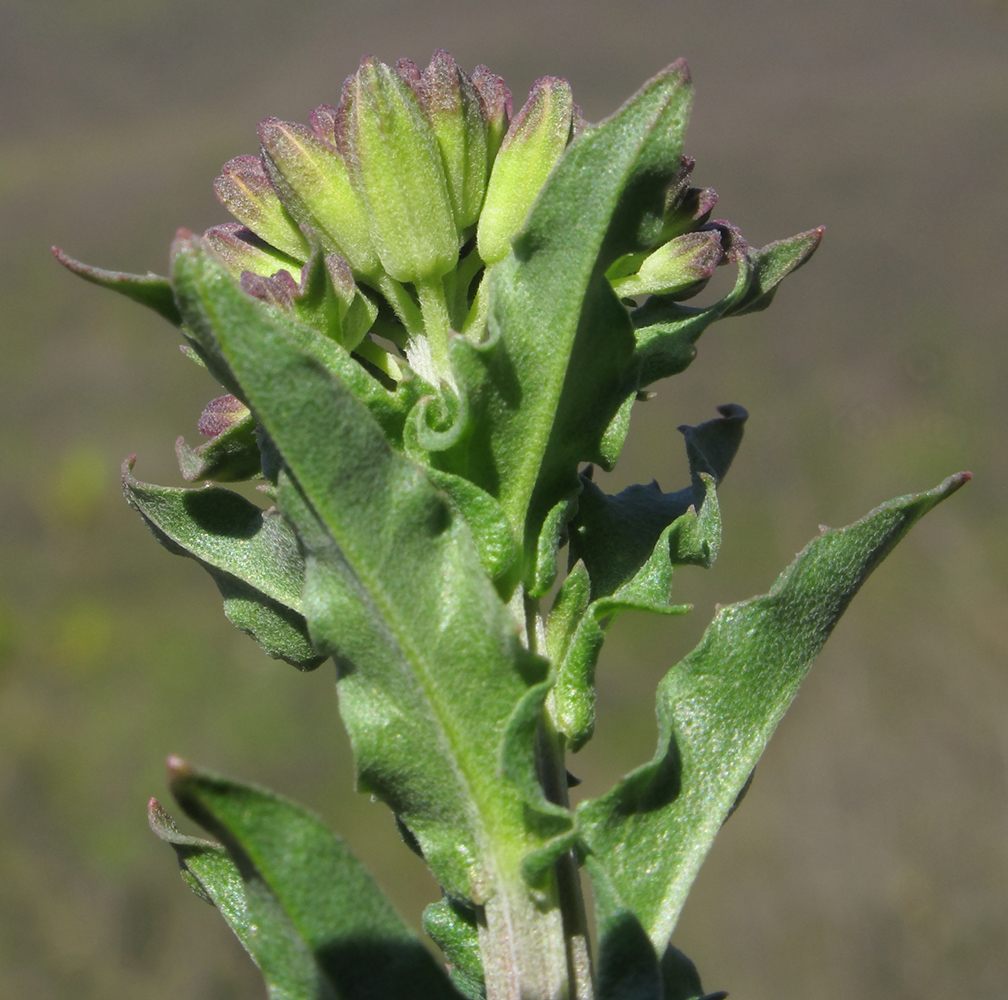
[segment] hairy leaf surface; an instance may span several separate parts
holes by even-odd
[[[225,844],[233,871],[207,873],[208,853],[194,859],[192,838],[171,838],[187,866],[196,864],[213,893],[233,892],[234,874],[239,876],[245,907],[234,907],[240,918],[232,926],[263,972],[272,996],[297,1000],[405,1000],[418,996],[439,1000],[459,997],[447,977],[411,929],[399,918],[369,874],[340,840],[318,818],[291,802],[266,791],[203,772],[175,759],[170,762],[172,792],[187,814]]]
[[[530,685],[543,679],[546,665],[523,649],[517,625],[482,566],[468,525],[416,464],[395,452],[363,402],[269,315],[256,308],[194,240],[176,247],[174,281],[186,321],[204,337],[215,341],[239,381],[250,408],[279,451],[288,473],[281,475],[277,502],[296,527],[307,560],[303,607],[315,645],[337,658],[341,709],[354,749],[360,783],[387,801],[416,838],[429,865],[449,893],[481,902],[494,893],[505,869],[516,874],[521,855],[537,841],[525,832],[525,800],[498,771],[500,747],[509,719]]]
[[[311,645],[302,611],[301,593],[304,581],[304,564],[294,532],[275,509],[264,510],[234,492],[211,486],[195,489],[169,488],[143,483],[131,477],[132,459],[123,466],[123,488],[127,501],[139,512],[156,537],[170,551],[195,558],[211,575],[223,596],[226,615],[236,626],[254,638],[271,656],[281,658],[302,669],[313,669],[326,659]]]
[[[652,761],[628,775],[603,797],[582,803],[577,813],[585,847],[605,873],[621,903],[638,916],[657,951],[664,949],[701,863],[816,654],[864,580],[919,518],[962,485],[969,474],[958,474],[931,491],[890,501],[847,528],[827,531],[811,542],[776,582],[767,595],[721,609],[696,648],[664,677],[657,692],[658,748]]]
[[[578,462],[595,461],[611,466],[619,447],[603,446],[608,426],[637,386],[632,324],[604,275],[605,269],[618,255],[644,247],[659,231],[665,188],[678,171],[691,94],[686,66],[680,62],[658,75],[609,120],[584,132],[571,144],[543,189],[509,255],[486,276],[491,288],[488,343],[473,351],[475,365],[468,385],[474,416],[474,434],[465,447],[466,474],[499,498],[517,532],[525,538],[527,573],[532,573],[539,534],[550,509],[577,489]]]

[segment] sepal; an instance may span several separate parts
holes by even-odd
[[[345,110],[347,126],[347,162],[354,186],[370,215],[372,237],[384,270],[398,282],[422,283],[438,279],[454,268],[458,258],[459,244],[438,142],[413,90],[395,70],[369,56],[349,82]]]
[[[463,72],[447,52],[439,49],[434,53],[430,63],[419,78],[417,92],[439,146],[457,232],[461,242],[474,226],[480,215],[492,160],[488,148],[488,124],[481,95],[471,78]]]
[[[545,77],[536,82],[524,106],[510,123],[493,164],[477,231],[477,249],[488,266],[501,260],[509,253],[512,237],[518,232],[539,192],[573,135],[574,107],[570,87],[565,79]]]
[[[303,125],[270,118],[259,124],[263,164],[275,191],[291,216],[301,227],[314,233],[326,254],[335,253],[345,257],[356,275],[373,280],[382,272],[371,233],[370,221],[364,203],[352,184],[346,163],[337,148]]]

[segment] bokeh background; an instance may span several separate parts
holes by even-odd
[[[317,103],[333,102],[363,53],[425,62],[439,45],[469,68],[484,61],[507,78],[519,105],[538,74],[566,75],[590,121],[610,113],[647,77],[679,55],[689,58],[698,94],[686,148],[697,160],[695,179],[720,191],[719,210],[758,245],[824,222],[828,234],[813,263],[787,282],[770,312],[717,325],[705,334],[697,363],[640,409],[611,488],[654,477],[668,490],[686,482],[677,424],[711,418],[718,403],[739,401],[752,411],[744,446],[722,492],[725,546],[713,571],[681,571],[676,593],[697,605],[687,620],[620,619],[600,664],[600,736],[571,765],[594,795],[654,750],[653,689],[661,674],[697,640],[715,605],[763,592],[821,524],[845,524],[892,495],[928,488],[963,467],[977,478],[919,525],[853,604],[765,756],[744,806],[723,831],[687,905],[675,939],[697,962],[708,989],[729,989],[739,1000],[1004,998],[1008,981],[1008,539],[1004,437],[1008,346],[1008,6],[989,0],[764,0],[450,3],[155,0],[1,0],[0,5],[0,692],[0,995],[29,998],[262,998],[260,979],[218,916],[184,889],[169,850],[145,830],[145,798],[164,794],[163,760],[170,752],[305,801],[346,837],[412,921],[436,890],[419,863],[400,843],[385,808],[353,793],[349,752],[338,722],[330,667],[306,676],[265,657],[222,618],[214,585],[193,564],[164,553],[118,496],[118,463],[135,451],[141,478],[176,485],[173,439],[188,435],[214,385],[179,355],[177,335],[158,317],[69,276],[47,254],[50,243],[104,267],[164,272],[175,227],[203,228],[226,218],[210,188],[222,161],[256,149],[255,122],[269,114],[301,121]]]

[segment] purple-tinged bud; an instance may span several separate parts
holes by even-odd
[[[200,433],[210,439],[196,448],[188,445],[182,436],[177,439],[175,449],[183,477],[188,481],[210,478],[220,481],[238,481],[247,480],[261,474],[261,457],[256,438],[256,425],[248,408],[231,394],[212,399],[203,411],[198,424]]]
[[[483,116],[487,123],[487,149],[488,163],[492,164],[508,128],[513,111],[512,93],[499,75],[495,74],[483,65],[478,65],[470,78],[480,96],[483,107]]]
[[[330,105],[322,105],[309,113],[309,123],[313,131],[320,138],[329,143],[336,144],[336,127],[339,116],[338,110]]]
[[[215,438],[247,418],[250,412],[247,406],[230,393],[213,399],[207,403],[198,421],[198,431],[207,438]]]
[[[419,69],[413,61],[406,58],[400,58],[395,65],[395,70],[404,83],[420,97],[421,74]]]
[[[336,253],[325,256],[325,266],[331,289],[331,300],[334,305],[340,328],[340,342],[352,351],[363,339],[374,324],[378,314],[378,306],[357,286],[348,262]]]
[[[269,276],[264,276],[248,271],[243,272],[240,277],[240,284],[243,290],[254,297],[271,305],[286,309],[292,309],[299,289],[298,285],[288,271],[284,270]]]
[[[259,127],[263,163],[276,191],[292,217],[303,227],[313,233],[326,253],[337,252],[346,257],[355,271],[363,277],[375,277],[381,270],[371,237],[369,220],[365,206],[351,184],[346,164],[334,145],[320,138],[311,130],[302,125],[270,118],[262,122]]]
[[[463,73],[450,55],[443,50],[437,50],[419,80],[417,93],[439,145],[457,231],[461,239],[478,220],[486,188],[490,165],[487,138],[488,127],[480,94],[469,77]]]
[[[626,298],[647,295],[660,295],[675,298],[685,298],[699,291],[713,273],[723,256],[720,233],[716,230],[684,234],[661,246],[643,260],[637,273],[611,281],[619,297]]]
[[[667,192],[660,242],[665,242],[687,232],[698,229],[706,223],[718,199],[717,193],[711,188],[698,188],[689,186],[689,177],[695,162],[691,157],[683,156],[681,168]]]
[[[715,220],[705,224],[700,231],[716,231],[719,235],[723,254],[721,264],[736,263],[740,260],[749,256],[751,251],[751,247],[738,226],[726,220]]]
[[[370,216],[372,236],[384,270],[398,282],[424,283],[441,278],[456,266],[459,247],[440,150],[433,131],[413,90],[402,79],[395,70],[369,56],[349,82],[346,110],[347,126],[347,162],[353,184],[365,203]]]
[[[356,283],[348,261],[337,253],[323,256],[316,249],[298,273],[300,281],[296,281],[286,269],[267,276],[247,270],[240,275],[240,285],[244,291],[271,306],[294,313],[298,320],[340,343],[349,350],[353,350],[371,328],[377,316],[378,308]]]
[[[300,261],[306,260],[311,250],[304,236],[281,202],[268,177],[261,161],[256,156],[238,156],[227,162],[213,185],[218,199],[236,218],[262,239],[284,253]]]
[[[216,255],[235,278],[239,278],[244,270],[258,275],[269,276],[282,269],[297,275],[301,266],[299,262],[277,251],[240,223],[225,223],[210,228],[203,234],[203,241]]]
[[[511,240],[519,231],[545,182],[571,138],[574,108],[569,84],[561,78],[545,77],[536,82],[526,103],[511,122],[494,162],[478,227],[477,245],[481,258],[489,265],[501,260],[510,252]]]

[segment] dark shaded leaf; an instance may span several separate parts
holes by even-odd
[[[295,534],[275,509],[264,510],[235,493],[215,487],[183,489],[156,486],[136,481],[131,474],[133,458],[123,465],[123,489],[127,500],[141,515],[158,540],[172,552],[194,558],[212,575],[225,601],[225,612],[235,625],[253,637],[270,655],[286,660],[301,669],[313,669],[326,659],[313,648],[301,610],[301,593],[304,577],[304,565]]]
[[[316,817],[295,804],[266,791],[194,769],[175,758],[170,763],[171,791],[187,814],[224,843],[244,883],[249,912],[256,925],[255,943],[266,949],[272,968],[253,952],[269,981],[270,974],[294,982],[317,982],[309,997],[331,996],[343,1000],[404,1000],[418,996],[447,1000],[458,994],[411,929],[400,919],[367,872],[339,839]],[[276,945],[268,940],[278,934]]]

